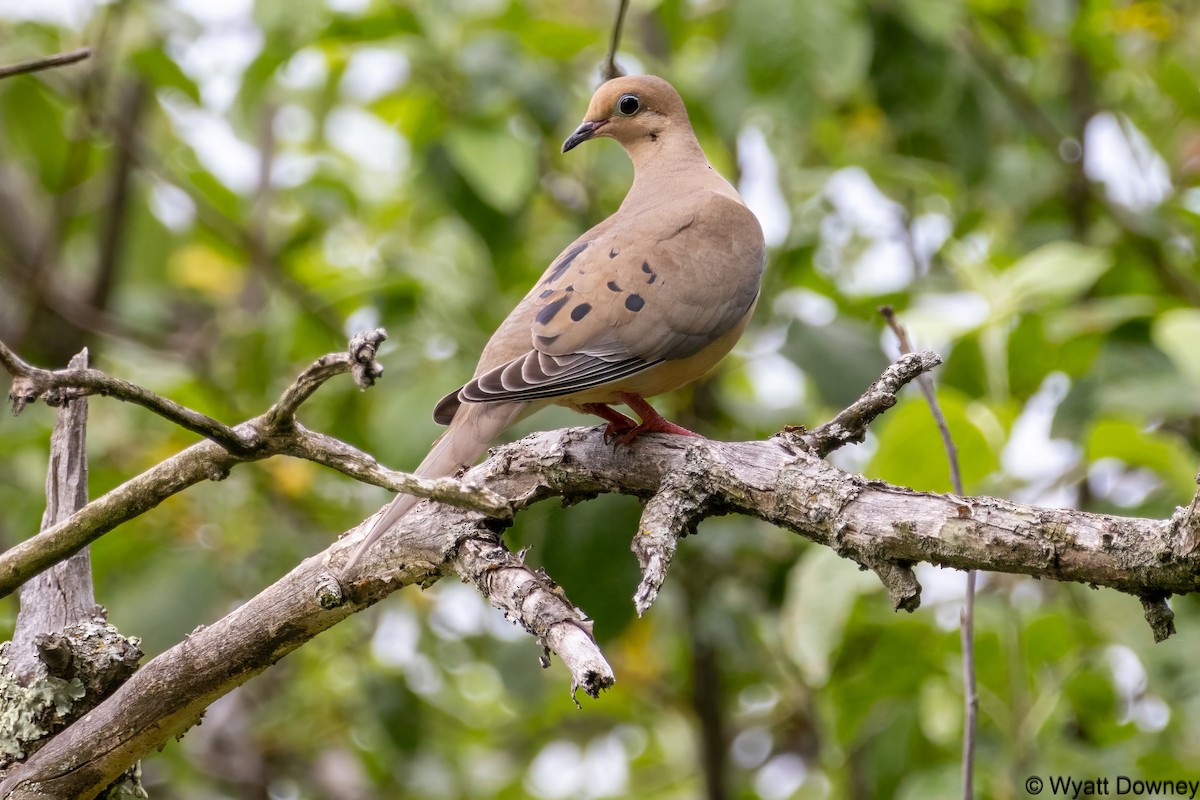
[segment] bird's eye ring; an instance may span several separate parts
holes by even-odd
[[[639,98],[635,95],[631,94],[624,94],[619,100],[617,106],[618,113],[625,116],[631,116],[639,111],[641,106]]]

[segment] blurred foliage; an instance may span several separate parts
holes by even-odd
[[[634,0],[621,55],[627,70],[662,73],[681,90],[711,162],[743,187],[773,245],[764,299],[744,342],[713,379],[659,404],[714,438],[766,437],[784,424],[818,424],[859,393],[896,352],[874,309],[892,303],[920,345],[941,351],[940,394],[959,444],[969,491],[1120,514],[1162,517],[1189,500],[1200,452],[1200,279],[1194,258],[1200,227],[1200,5],[1092,0]],[[89,44],[97,55],[79,66],[0,82],[0,335],[31,361],[57,366],[86,344],[96,365],[231,423],[261,411],[304,363],[375,323],[390,330],[384,382],[366,394],[334,381],[303,409],[304,423],[352,442],[397,468],[416,464],[438,431],[428,416],[434,400],[464,380],[489,333],[563,245],[618,206],[632,173],[618,146],[601,142],[560,157],[558,147],[585,110],[610,31],[612,4],[506,0],[186,0],[105,2],[0,3],[0,64]],[[323,636],[209,710],[203,725],[144,765],[155,798],[688,798],[705,794],[705,764],[737,798],[932,797],[956,793],[962,713],[957,621],[962,575],[922,567],[923,607],[898,617],[875,580],[827,551],[742,518],[713,519],[685,543],[663,596],[645,620],[631,614],[636,567],[626,545],[639,511],[631,499],[604,498],[567,509],[536,507],[511,532],[591,616],[620,680],[600,701],[573,708],[562,669],[536,670],[537,647],[461,584],[407,591]],[[1026,775],[1196,777],[1200,735],[1193,651],[1200,618],[1192,597],[1175,600],[1180,635],[1155,647],[1135,599],[1107,591],[986,574],[977,607],[980,720],[977,783],[982,798],[1023,797]],[[155,654],[252,594],[384,503],[385,494],[303,462],[269,461],[192,490],[103,538],[93,549],[98,595],[117,624]],[[920,398],[912,394],[836,464],[920,489],[947,489],[945,456]],[[187,445],[194,438],[132,407],[96,400],[90,414],[93,497]],[[0,425],[0,545],[20,541],[38,526],[51,411],[38,407]],[[569,412],[544,412],[525,429],[579,423]],[[12,629],[13,598],[0,602],[0,636]]]

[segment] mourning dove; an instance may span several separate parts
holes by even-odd
[[[645,431],[696,435],[663,419],[644,399],[684,386],[708,372],[734,347],[756,305],[765,263],[765,245],[760,225],[732,185],[710,166],[692,129],[682,99],[669,83],[653,75],[615,78],[598,87],[582,124],[563,142],[564,153],[593,138],[613,138],[622,145],[634,164],[634,182],[617,212],[582,235],[561,253],[488,341],[470,382],[444,397],[435,407],[434,420],[449,426],[415,472],[428,478],[448,475],[478,459],[498,434],[515,421],[553,403],[607,419],[606,433],[626,444]],[[400,494],[375,523],[345,569],[349,571],[370,546],[419,500]],[[642,418],[639,424],[610,407],[624,403]]]

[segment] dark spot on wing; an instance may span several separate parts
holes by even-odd
[[[657,275],[648,263],[644,261],[642,267],[642,272],[648,275],[647,284],[652,284],[657,280]]]
[[[610,249],[609,256],[610,260],[614,258],[619,254],[619,250],[615,249]]]
[[[559,337],[559,335],[547,336],[535,335],[535,343],[543,347],[547,347],[553,344]]]
[[[608,289],[614,292],[618,292],[622,291],[621,287],[614,281],[610,281],[606,284]]]
[[[550,296],[555,293],[556,289],[546,289],[540,295],[540,299],[544,299]]]
[[[568,285],[564,290],[565,292],[570,293],[575,291],[573,285]]]
[[[591,305],[587,303],[582,303],[571,310],[571,320],[578,322],[585,318],[592,309]]]
[[[544,325],[552,321],[555,316],[567,302],[569,298],[564,295],[540,310],[536,317],[536,322]]]
[[[637,294],[630,294],[625,301],[625,307],[629,310],[635,312],[640,311],[645,304],[644,298]]]
[[[590,242],[585,241],[572,248],[564,254],[554,265],[544,281],[543,284],[555,281],[561,277],[566,271],[575,258],[589,246]]]

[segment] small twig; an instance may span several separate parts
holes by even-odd
[[[601,76],[604,82],[625,75],[615,63],[616,55],[619,48],[625,19],[629,4],[629,0],[618,0],[618,6],[613,25],[609,49],[606,58],[601,67]]]
[[[273,432],[288,424],[300,406],[316,392],[325,381],[349,371],[358,385],[362,390],[373,386],[376,379],[382,375],[384,369],[376,360],[377,349],[387,338],[386,330],[380,328],[358,332],[351,338],[347,352],[326,354],[315,361],[295,379],[278,400],[261,418]]]
[[[978,705],[974,659],[974,604],[977,576],[976,569],[967,570],[964,605],[960,613],[960,622],[964,692],[964,721],[962,755],[962,795],[965,800],[974,798],[973,776]],[[944,414],[940,407],[932,381],[927,375],[923,374],[916,378],[942,438],[949,465],[951,483],[956,496],[965,496],[958,457],[958,452]],[[906,354],[913,351],[905,329],[898,321],[891,306],[883,306],[879,310],[898,340],[901,352]]]
[[[1150,626],[1156,643],[1164,641],[1176,632],[1174,624],[1174,614],[1166,602],[1169,596],[1164,593],[1144,593],[1140,597],[1146,620]]]
[[[692,461],[685,469],[673,471],[665,475],[657,493],[646,501],[636,535],[630,545],[638,560],[643,576],[634,595],[635,608],[640,618],[649,609],[666,579],[666,574],[675,553],[679,539],[694,532],[699,521],[705,516],[711,495],[704,487],[705,473]]]
[[[479,512],[492,518],[507,519],[512,518],[512,509],[505,498],[486,488],[447,477],[429,478],[388,469],[380,465],[374,457],[334,437],[307,429],[297,422],[280,453],[314,462],[338,471],[361,482]]]
[[[965,494],[962,482],[957,450],[943,412],[940,407],[932,381],[927,375],[922,374],[915,378],[928,404],[942,439],[949,463],[951,485],[955,493],[961,496]],[[878,310],[888,323],[898,340],[901,353],[907,355],[913,352],[905,330],[898,322],[891,306],[883,306]]]
[[[327,354],[316,360],[285,390],[278,401],[260,418],[262,424],[231,427],[135,384],[93,369],[43,370],[26,363],[0,340],[0,365],[15,377],[10,395],[14,415],[19,415],[27,404],[41,398],[50,405],[58,405],[75,397],[95,394],[137,404],[182,427],[213,441],[235,455],[245,455],[262,446],[263,435],[276,435],[290,423],[299,407],[325,382],[336,375],[351,372],[360,388],[368,388],[383,372],[375,357],[378,347],[387,337],[382,328],[358,333],[351,339],[349,352]]]
[[[14,378],[10,395],[13,414],[18,416],[28,403],[41,399],[49,405],[56,406],[77,397],[95,394],[110,397],[139,405],[188,430],[210,439],[234,453],[244,453],[253,448],[254,441],[230,426],[123,379],[115,378],[95,369],[46,370],[32,366],[18,357],[7,345],[0,341],[0,363]]]
[[[475,585],[491,604],[505,613],[506,618],[520,625],[540,642],[546,650],[557,654],[572,673],[571,695],[581,688],[593,699],[616,682],[613,671],[601,652],[592,632],[592,622],[566,598],[560,587],[541,570],[535,571],[525,565],[521,556],[508,550],[495,534],[480,531],[476,537],[463,539],[451,568],[465,580]]]
[[[795,434],[816,456],[823,457],[845,445],[862,442],[868,427],[879,415],[895,405],[897,392],[908,383],[920,377],[942,363],[941,357],[935,353],[927,351],[917,354],[907,353],[886,369],[879,379],[872,384],[861,397],[830,420],[810,432],[799,429],[786,429],[781,435]]]
[[[221,481],[234,466],[281,454],[302,458],[337,470],[362,482],[437,500],[448,505],[470,509],[494,518],[511,518],[512,510],[505,499],[489,489],[446,478],[432,480],[383,468],[370,456],[335,438],[307,430],[297,422],[290,432],[264,438],[264,446],[253,454],[236,456],[210,440],[202,441],[169,458],[96,499],[65,520],[0,553],[0,598],[7,596],[27,580],[78,551],[125,522],[155,508],[166,499],[204,480]]]
[[[0,67],[0,79],[68,65],[87,59],[91,54],[91,48],[85,47],[75,50],[35,59],[8,66]]]
[[[868,559],[861,559],[860,563],[865,563],[877,576],[889,594],[894,610],[899,611],[914,612],[920,605],[922,588],[914,573],[911,562]]]

